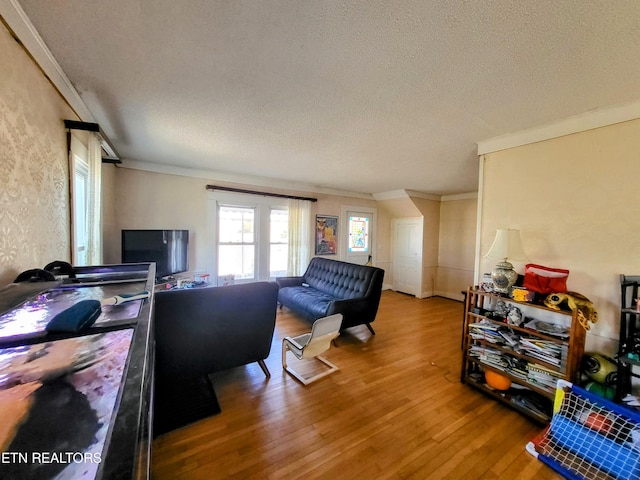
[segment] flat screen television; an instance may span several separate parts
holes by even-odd
[[[122,230],[122,263],[137,263],[156,262],[156,278],[159,279],[188,270],[188,252],[189,230]]]

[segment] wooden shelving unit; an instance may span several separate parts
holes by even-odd
[[[541,305],[517,301],[473,287],[467,290],[463,331],[461,382],[476,388],[541,423],[547,423],[551,418],[556,379],[577,380],[584,349],[586,332],[571,312],[553,310]],[[503,318],[499,318],[492,312],[499,301],[504,302],[508,308],[516,307],[522,312],[522,325],[511,325]],[[507,391],[495,390],[485,382],[484,373],[491,370],[509,378],[513,384]],[[544,352],[553,351],[549,359],[526,348],[530,344],[545,345]],[[548,328],[544,331],[538,330],[543,326]],[[537,381],[541,376],[544,381]]]

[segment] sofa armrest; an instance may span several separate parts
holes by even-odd
[[[376,268],[365,295],[361,297],[351,299],[335,300],[329,308],[327,314],[343,313],[343,323],[341,329],[343,329],[362,324],[369,324],[375,320],[381,296],[381,290],[384,271]]]
[[[288,277],[277,277],[275,280],[279,287],[280,288],[296,286],[302,286],[304,281],[304,277],[300,276],[292,276]]]
[[[365,305],[372,303],[367,297],[360,297],[362,298],[346,299],[337,299],[332,302],[334,308],[346,309],[347,310],[358,309]]]
[[[369,317],[373,306],[371,300],[367,298],[357,298],[355,299],[336,300],[332,302],[327,314],[328,315],[332,315],[336,313],[342,313],[344,318],[343,323],[343,329],[346,324],[352,323],[356,319],[363,320],[368,323],[374,319]],[[375,317],[375,311],[377,308],[373,312]]]

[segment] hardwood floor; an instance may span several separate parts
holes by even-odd
[[[505,406],[460,383],[462,303],[438,297],[420,300],[397,292],[385,291],[376,321],[372,325],[378,334],[372,337],[365,326],[356,327],[338,337],[338,347],[327,352],[326,357],[341,370],[305,388],[282,370],[281,362],[281,339],[287,335],[295,335],[309,331],[311,325],[286,309],[278,311],[273,345],[267,364],[273,376],[266,380],[257,363],[211,375],[222,413],[160,437],[154,443],[152,471],[154,479],[349,479],[353,478],[382,479],[558,479],[563,478],[525,452],[525,445],[542,427]]]

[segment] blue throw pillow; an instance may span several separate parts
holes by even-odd
[[[82,300],[58,314],[46,324],[45,330],[49,332],[78,332],[91,326],[101,314],[101,305],[99,300]]]

